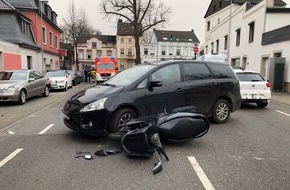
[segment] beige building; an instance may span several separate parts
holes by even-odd
[[[129,23],[123,23],[121,19],[118,21],[117,30],[117,64],[119,71],[121,71],[125,69],[135,65],[136,59],[135,40],[134,35],[134,31],[133,26]],[[140,41],[141,43],[141,38]]]
[[[116,57],[117,55],[116,36],[110,35],[96,35],[91,38],[85,43],[81,44],[78,45],[77,49],[79,62],[79,66],[80,70],[83,70],[84,66],[87,65],[94,65],[95,58],[103,56],[112,56]]]

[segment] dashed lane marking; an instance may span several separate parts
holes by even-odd
[[[287,116],[290,116],[290,114],[288,114],[284,112],[278,110],[274,110],[277,112],[283,114]]]
[[[215,190],[214,186],[213,186],[200,166],[195,158],[196,157],[191,157],[189,156],[188,158],[192,165],[199,178],[203,185],[206,190]]]
[[[12,159],[19,153],[24,149],[22,148],[18,149],[17,149],[4,159],[0,162],[0,168],[6,164],[6,163]]]
[[[39,131],[38,135],[42,135],[47,131],[53,126],[55,125],[53,124],[48,125],[45,129],[43,129],[40,133]]]

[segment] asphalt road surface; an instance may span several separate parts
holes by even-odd
[[[274,103],[270,103],[265,109],[260,109],[253,105],[249,105],[232,114],[230,120],[225,124],[212,124],[208,133],[203,137],[184,144],[163,144],[166,150],[170,160],[163,159],[163,169],[160,173],[153,175],[152,168],[157,159],[157,154],[150,159],[140,158],[129,158],[122,153],[105,157],[95,156],[94,152],[106,148],[118,147],[120,143],[104,138],[83,136],[72,131],[63,124],[61,116],[61,110],[65,100],[75,92],[92,84],[84,83],[65,92],[52,92],[48,98],[38,97],[29,101],[21,106],[8,104],[0,105],[0,119],[1,123],[0,136],[0,188],[4,190],[59,189],[65,190],[80,189],[140,189],[153,190],[157,189],[232,190],[289,190],[290,184],[290,107]],[[94,159],[75,158],[77,150],[87,150],[94,155]]]

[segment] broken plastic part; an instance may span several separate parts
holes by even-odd
[[[96,155],[102,156],[115,155],[118,153],[122,152],[122,149],[120,148],[112,148],[110,149],[104,149],[96,151],[95,154]]]

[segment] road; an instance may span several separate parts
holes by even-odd
[[[119,146],[118,142],[102,138],[82,136],[65,127],[61,118],[61,110],[65,101],[71,94],[80,89],[89,86],[85,83],[65,92],[52,92],[49,98],[40,97],[29,101],[24,106],[12,105],[0,105],[1,114],[17,113],[18,120],[13,123],[8,119],[4,120],[7,124],[0,131],[0,187],[5,190],[58,189],[68,190],[75,189],[172,189],[219,190],[287,190],[290,186],[290,138],[290,107],[288,106],[271,103],[264,109],[249,105],[232,114],[230,120],[225,124],[212,124],[209,132],[203,137],[184,144],[164,144],[170,161],[163,160],[163,171],[155,175],[152,174],[153,163],[157,160],[157,154],[151,159],[136,159],[128,158],[122,153],[105,157],[96,156],[91,161],[83,158],[75,158],[77,150],[85,149],[93,154],[97,150]]]

